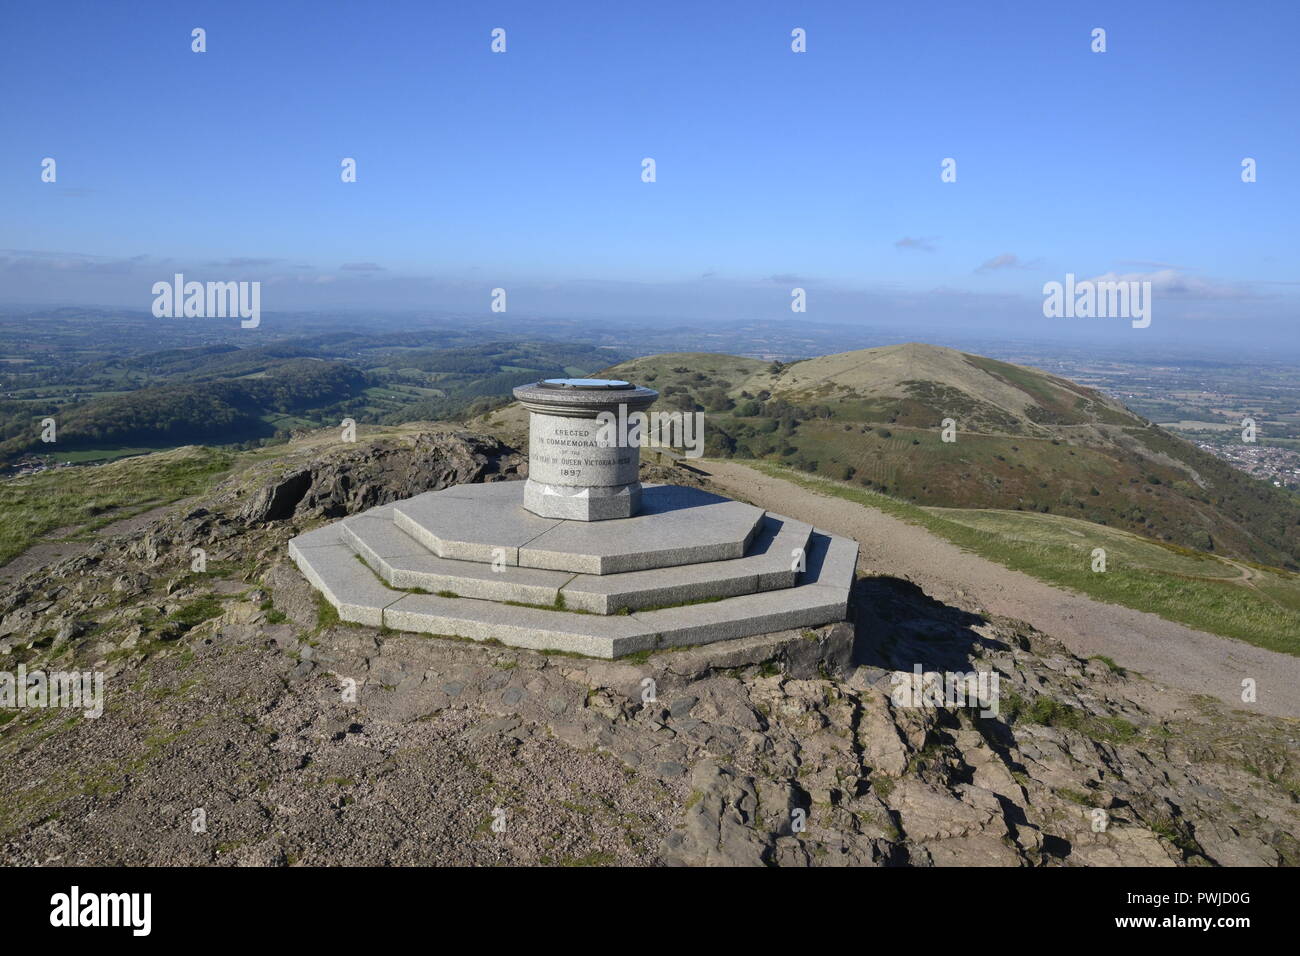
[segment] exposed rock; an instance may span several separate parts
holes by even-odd
[[[734,772],[708,761],[702,761],[691,774],[692,793],[687,802],[684,826],[665,841],[665,861],[677,865],[734,866],[756,866],[764,864],[765,846],[754,825],[759,802],[752,777],[738,777]]]
[[[311,469],[299,469],[277,478],[259,490],[251,501],[240,513],[240,517],[255,522],[282,520],[291,517],[316,480]]]
[[[379,443],[359,446],[303,467],[292,468],[272,477],[254,491],[249,501],[239,510],[239,517],[248,522],[280,521],[292,517],[319,516],[334,518],[457,484],[521,477],[524,457],[494,438],[465,432],[419,435],[412,443],[394,447]]]
[[[414,440],[290,454],[289,461],[235,475],[206,499],[0,589],[0,668],[97,669],[106,675],[107,709],[97,721],[27,709],[0,727],[0,754],[21,754],[22,770],[0,794],[0,860],[6,863],[155,864],[668,863],[682,865],[1299,865],[1295,724],[1223,709],[1081,659],[1021,622],[988,618],[934,601],[907,582],[876,576],[858,582],[854,623],[650,655],[646,660],[596,661],[339,625],[321,611],[312,589],[284,557],[285,541],[306,524],[460,481],[509,479],[523,473],[520,456],[490,439],[443,431]],[[891,698],[894,675],[917,665],[945,670],[997,672],[1001,707],[991,716],[972,706],[903,706]],[[208,549],[208,572],[190,571],[191,548]],[[190,828],[195,807],[206,811],[207,831]]]

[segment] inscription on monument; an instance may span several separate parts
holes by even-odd
[[[558,427],[547,422],[535,420],[544,416],[535,416],[530,431],[530,478],[547,483],[571,486],[616,485],[636,481],[636,469],[639,462],[630,449],[601,447],[596,440],[598,426],[594,419],[579,419],[577,426],[563,424]],[[554,422],[565,423],[570,420],[547,416]]]
[[[603,432],[596,415],[605,411],[646,409],[657,397],[659,393],[620,381],[582,380],[552,380],[516,388],[515,394],[530,412],[529,437],[529,476],[525,491],[525,507],[542,516],[588,520],[627,517],[635,513],[640,504],[639,447],[610,447],[597,439]]]

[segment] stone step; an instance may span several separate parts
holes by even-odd
[[[612,656],[644,650],[691,645],[751,636],[842,621],[847,616],[849,589],[808,585],[735,597],[716,602],[635,613],[630,617],[649,631],[647,637],[615,640]]]
[[[522,508],[523,482],[463,485],[421,495],[393,505],[395,525],[439,557],[486,563],[501,561],[508,565],[587,574],[612,574],[743,557],[760,526],[764,510],[689,487],[662,485],[643,486],[641,512],[634,517],[596,522],[541,518]]]
[[[650,649],[702,643],[828,623],[844,619],[853,579],[857,542],[814,531],[809,538],[807,568],[793,587],[725,598],[718,601],[608,616],[520,606],[467,597],[454,598],[397,591],[387,586],[340,538],[339,526],[331,525],[291,540],[288,551],[308,579],[338,611],[342,620],[373,626],[478,640],[497,640],[513,646],[564,651],[608,658]]]
[[[794,568],[798,553],[807,549],[812,529],[809,525],[769,513],[763,519],[758,532],[744,557],[605,575],[577,575],[561,588],[565,607],[600,614],[608,614],[729,597],[794,586],[800,573]]]
[[[337,611],[341,620],[376,627],[383,626],[383,610],[407,594],[389,588],[364,565],[350,547],[340,542],[326,543],[322,534],[315,539],[304,541],[296,539],[289,542],[289,554],[304,575]],[[336,526],[328,526],[336,539],[338,534]]]
[[[403,594],[399,600],[383,608],[385,626],[395,630],[482,641],[493,640],[512,646],[541,650],[559,650],[593,657],[612,658],[621,652],[619,648],[644,636],[643,627],[630,616],[602,616],[503,604],[471,598],[449,598],[423,594]]]
[[[855,576],[859,548],[857,540],[827,533],[814,529],[808,542],[806,568],[800,575],[797,584],[831,584],[836,586],[846,581],[851,584]]]
[[[530,604],[555,605],[561,588],[576,576],[571,572],[551,571],[507,565],[496,571],[492,564],[438,557],[403,531],[388,517],[371,517],[372,511],[340,521],[340,537],[386,582],[394,588],[407,590],[418,589],[432,593],[450,592],[457,596],[505,602],[512,601]]]
[[[795,585],[797,555],[806,551],[812,527],[788,518],[767,514],[747,554],[743,558],[607,575],[586,575],[506,565],[497,570],[489,564],[436,557],[391,521],[392,507],[387,505],[338,522],[341,541],[351,546],[382,579],[395,588],[451,593],[456,596],[554,606],[560,597],[564,608],[603,614],[726,597]]]
[[[510,646],[559,650],[610,659],[630,653],[737,638],[841,621],[847,613],[848,589],[812,585],[734,597],[711,603],[614,616],[588,615],[501,604],[473,599],[458,599],[408,593],[382,610],[385,626],[397,630],[479,640],[497,640]]]

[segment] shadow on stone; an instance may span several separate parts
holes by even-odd
[[[851,616],[856,630],[853,664],[890,670],[910,671],[919,663],[925,671],[964,672],[974,670],[975,649],[1006,650],[1007,644],[983,636],[974,629],[987,622],[985,618],[933,599],[910,581],[884,575],[858,578],[850,595]]]
[[[688,486],[661,485],[643,488],[640,515],[659,514],[729,502],[731,499]]]

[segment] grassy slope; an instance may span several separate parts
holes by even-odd
[[[75,528],[79,533],[157,505],[169,503],[200,492],[211,486],[232,464],[232,454],[197,446],[186,447],[97,466],[52,469],[30,477],[0,482],[0,564],[6,563],[55,528]]]
[[[1300,574],[1253,565],[1243,565],[1075,519],[1018,512],[924,508],[844,483],[813,477],[772,463],[754,462],[750,466],[820,493],[833,495],[882,511],[935,533],[960,547],[1055,586],[1065,587],[1099,600],[1157,614],[1166,619],[1284,653],[1300,655]],[[1107,570],[1102,574],[1091,571],[1091,552],[1097,546],[1107,550]]]
[[[1149,424],[1103,394],[1046,373],[935,346],[903,345],[825,356],[781,366],[727,355],[688,353],[649,356],[615,366],[610,372],[661,390],[661,407],[704,407],[709,414],[709,454],[779,462],[834,479],[851,479],[862,487],[924,506],[1012,509],[1069,516],[1228,556],[1274,564],[1300,563],[1300,500],[1268,486]],[[777,428],[776,401],[798,405],[803,420]],[[940,423],[949,416],[957,421],[958,441],[941,442]],[[719,389],[731,397],[731,408],[716,401]],[[747,412],[762,405],[762,415]]]
[[[240,452],[193,445],[97,465],[48,470],[27,478],[0,480],[0,565],[5,564],[56,529],[67,529],[66,536],[83,534],[150,509],[209,491],[226,478],[243,474],[264,461],[295,458],[305,461],[338,447],[338,428],[324,428],[283,443]],[[359,426],[358,442],[389,438],[408,439],[437,427],[426,422],[414,422],[398,426]]]

